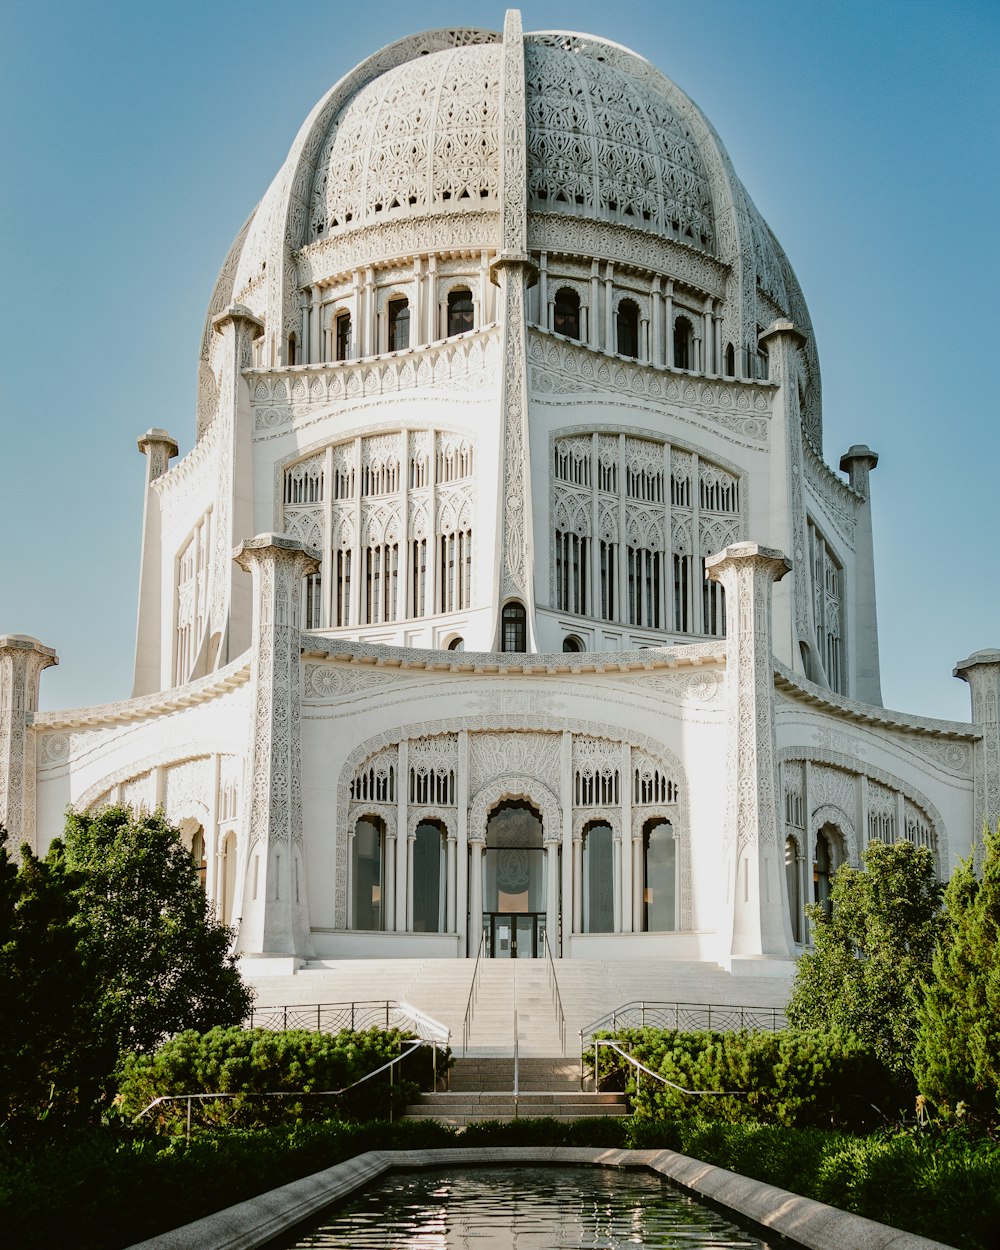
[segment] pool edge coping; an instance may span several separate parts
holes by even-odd
[[[132,1246],[128,1250],[256,1250],[389,1171],[439,1167],[510,1166],[546,1164],[587,1165],[651,1170],[673,1181],[687,1191],[794,1242],[808,1250],[955,1250],[943,1243],[912,1234],[669,1150],[633,1150],[593,1147],[484,1147],[370,1151]]]

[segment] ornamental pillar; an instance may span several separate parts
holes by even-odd
[[[152,428],[137,439],[138,450],[146,456],[146,465],[135,655],[132,693],[134,697],[167,688],[172,682],[170,669],[172,648],[165,645],[161,631],[168,628],[163,610],[164,572],[162,561],[161,515],[159,495],[153,484],[168,471],[170,460],[178,455],[178,444],[164,429]]]
[[[300,957],[312,954],[302,872],[303,858],[300,725],[301,679],[301,638],[299,627],[303,578],[319,570],[318,554],[297,541],[283,535],[263,534],[242,543],[233,555],[238,565],[253,577],[253,600],[250,697],[251,703],[246,772],[248,864],[238,948],[242,955]]]
[[[726,671],[727,728],[726,792],[721,861],[725,885],[725,907],[719,923],[719,962],[731,970],[773,974],[764,960],[791,960],[793,947],[787,904],[780,819],[774,722],[774,696],[771,612],[772,586],[789,572],[792,564],[782,552],[749,541],[731,545],[706,560],[706,576],[724,586],[727,606]]]
[[[59,663],[55,651],[31,636],[15,634],[0,635],[0,821],[10,836],[9,849],[17,857],[20,845],[25,844],[32,850],[36,850],[35,812],[36,778],[35,735],[32,726],[33,713],[37,710],[40,676],[45,668]]]
[[[971,838],[971,845],[980,851],[983,826],[995,831],[1000,821],[1000,649],[979,650],[956,665],[952,674],[970,685],[973,724],[979,736],[974,749],[974,789]],[[941,870],[946,874],[952,866],[941,864]]]
[[[872,522],[869,474],[878,465],[878,455],[865,445],[854,445],[840,458],[840,470],[849,474],[850,487],[860,496],[862,501],[855,514],[855,567],[853,605],[847,602],[852,614],[853,631],[849,628],[849,635],[854,641],[855,670],[851,677],[848,692],[853,698],[877,706],[882,706],[877,624]]]

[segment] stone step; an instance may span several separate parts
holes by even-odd
[[[618,1117],[628,1114],[624,1098],[622,1094],[567,1093],[563,1091],[523,1092],[515,1099],[511,1093],[442,1093],[422,1095],[418,1102],[407,1107],[406,1118],[430,1118],[455,1127],[478,1121],[535,1118],[577,1119],[597,1116]]]

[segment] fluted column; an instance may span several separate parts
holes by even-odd
[[[302,580],[319,569],[318,553],[283,535],[263,534],[242,543],[233,558],[253,578],[253,608],[251,654],[251,704],[245,792],[248,796],[246,824],[250,857],[237,947],[243,955],[304,956],[312,953],[306,904],[294,898],[294,860],[302,857],[300,714],[301,664],[299,623]]]
[[[726,641],[727,752],[725,814],[722,843],[722,871],[725,884],[725,907],[719,923],[720,962],[729,967],[764,958],[791,959],[792,947],[779,820],[775,732],[771,601],[773,584],[788,573],[792,564],[782,552],[752,542],[732,544],[706,560],[706,576],[722,584],[726,593],[728,630]]]
[[[59,663],[55,651],[27,635],[9,634],[0,636],[0,822],[10,834],[12,851],[16,854],[21,844],[26,844],[33,850],[37,849],[35,823],[36,769],[34,731],[31,727],[32,715],[37,710],[40,676],[45,668]]]
[[[980,736],[974,751],[974,786],[971,845],[981,847],[981,837],[984,825],[995,831],[1000,821],[1000,650],[988,649],[975,652],[955,667],[953,675],[969,683],[972,708],[972,720]],[[946,875],[951,865],[941,865]]]

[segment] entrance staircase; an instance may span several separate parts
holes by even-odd
[[[448,1091],[422,1094],[417,1103],[406,1107],[407,1118],[430,1118],[452,1126],[464,1126],[478,1121],[549,1117],[559,1119],[574,1119],[597,1116],[620,1116],[628,1114],[624,1094],[582,1092],[580,1088],[579,1067],[575,1060],[534,1057],[518,1059],[516,1090],[514,1060],[509,1058],[458,1058],[451,1072]]]

